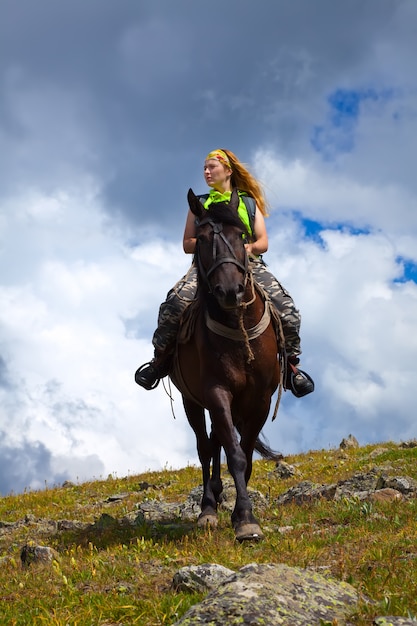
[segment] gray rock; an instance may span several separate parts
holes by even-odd
[[[202,564],[202,565],[182,567],[173,577],[173,586],[176,590],[183,591],[187,591],[192,593],[199,592],[203,592],[214,589],[221,583],[234,574],[234,571],[217,564]]]
[[[407,476],[396,476],[392,477],[380,474],[375,469],[369,472],[356,474],[348,479],[340,481],[336,484],[330,484],[326,485],[313,483],[309,481],[303,481],[294,486],[290,489],[279,496],[276,501],[277,505],[292,503],[300,504],[313,501],[322,498],[340,500],[344,498],[353,498],[361,500],[372,499],[373,494],[379,494],[374,499],[385,500],[389,499],[389,494],[394,499],[394,492],[410,497],[417,495],[417,481]]]
[[[125,499],[131,495],[128,491],[127,493],[123,493],[111,495],[103,501],[107,503],[119,502]]]
[[[417,439],[413,439],[405,442],[400,443],[400,447],[404,449],[413,448],[417,447]]]
[[[59,560],[59,556],[57,552],[52,548],[47,546],[41,546],[37,545],[32,542],[29,542],[22,547],[20,555],[21,561],[23,566],[28,566],[34,563],[43,563],[50,564],[54,560]]]
[[[248,625],[287,626],[318,626],[323,622],[336,622],[341,626],[346,625],[346,617],[356,608],[359,597],[355,589],[348,584],[326,577],[316,572],[288,566],[284,564],[251,564],[242,568],[211,592],[203,602],[193,606],[174,626],[226,626]]]
[[[377,617],[373,622],[373,626],[416,626],[417,622],[415,619],[401,617],[389,616],[384,616],[382,617]]]
[[[276,465],[275,469],[270,475],[284,479],[292,477],[300,474],[299,470],[298,470],[292,465],[283,461],[279,461]]]
[[[170,521],[174,518],[180,518],[180,505],[177,503],[170,503],[155,499],[156,500],[148,500],[139,504],[137,508],[139,514],[145,521],[162,522]]]
[[[57,530],[63,532],[71,532],[83,530],[89,527],[90,524],[76,520],[70,520],[64,519],[57,522]]]
[[[412,478],[405,476],[400,476],[392,477],[382,476],[381,478],[382,486],[385,488],[391,488],[396,490],[406,495],[413,494],[417,494],[417,481]]]
[[[370,493],[367,497],[367,500],[374,502],[390,502],[400,500],[404,498],[403,494],[396,489],[388,488],[383,488]]]
[[[343,439],[339,445],[340,449],[346,450],[347,449],[359,448],[359,444],[357,440],[353,435],[349,434],[349,436],[348,437]]]
[[[293,503],[300,504],[323,498],[331,500],[333,499],[336,491],[336,484],[330,485],[325,485],[313,483],[309,481],[302,481],[278,497],[276,501],[278,505]]]
[[[377,447],[368,454],[369,458],[372,459],[376,458],[389,451],[389,449],[387,448],[381,447]]]
[[[335,495],[335,499],[339,499],[351,496],[356,497],[360,497],[361,494],[375,491],[375,490],[384,486],[381,481],[379,474],[373,470],[367,473],[359,473],[354,475],[350,478],[337,483],[337,487]]]

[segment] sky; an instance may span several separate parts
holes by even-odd
[[[210,149],[229,147],[263,183],[270,207],[267,265],[293,297],[302,314],[302,367],[315,379],[316,392],[298,400],[289,392],[283,394],[276,421],[269,419],[263,432],[271,446],[285,455],[335,447],[351,433],[363,445],[391,440],[401,442],[417,437],[415,406],[417,362],[417,74],[416,0],[227,0],[204,3],[193,0],[75,0],[0,0],[0,495],[61,484],[198,464],[194,436],[186,420],[179,392],[174,387],[146,392],[134,383],[135,368],[152,357],[152,338],[160,303],[173,284],[186,272],[192,259],[181,251],[189,188],[204,194],[203,162]]]

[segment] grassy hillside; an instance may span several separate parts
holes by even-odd
[[[164,471],[29,492],[0,499],[0,623],[10,625],[34,624],[87,626],[92,625],[137,624],[149,626],[171,624],[203,596],[175,592],[171,587],[173,573],[185,564],[218,563],[235,570],[250,562],[278,562],[305,567],[327,568],[336,578],[349,582],[376,603],[363,604],[351,622],[361,625],[370,624],[375,615],[417,616],[417,498],[378,502],[362,501],[357,498],[343,498],[339,501],[321,499],[309,503],[278,506],[275,499],[294,485],[306,480],[330,484],[376,467],[393,475],[417,478],[417,447],[405,448],[392,442],[344,451],[338,450],[314,451],[284,459],[297,469],[298,475],[285,479],[276,476],[274,463],[256,460],[250,486],[268,497],[268,506],[255,510],[267,538],[259,544],[236,544],[230,524],[230,513],[221,511],[219,529],[202,531],[172,515],[166,524],[141,520],[134,525],[121,521],[134,518],[138,503],[158,499],[171,502],[183,502],[191,490],[201,483],[199,467],[188,467],[179,471]],[[55,549],[57,557],[50,563],[34,563],[23,567],[20,557],[21,548],[30,542]]]

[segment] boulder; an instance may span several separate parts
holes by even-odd
[[[216,588],[221,583],[234,574],[234,571],[217,564],[202,564],[183,567],[174,575],[173,582],[173,586],[176,590],[185,591],[192,593],[205,592]]]
[[[224,581],[201,602],[188,610],[174,626],[238,626],[246,625],[291,626],[318,626],[323,623],[336,623],[340,626],[347,624],[347,618],[356,608],[359,598],[355,589],[349,584],[325,577],[315,571],[279,564],[258,564],[254,563],[244,567]]]

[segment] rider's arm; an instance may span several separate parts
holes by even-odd
[[[268,248],[268,237],[264,217],[258,207],[256,207],[255,217],[254,224],[254,237],[255,241],[251,243],[245,245],[248,254],[252,254],[255,256],[262,254],[266,252]]]
[[[188,213],[185,226],[183,238],[183,248],[185,253],[190,254],[194,254],[196,245],[196,236],[195,215],[189,209]]]

